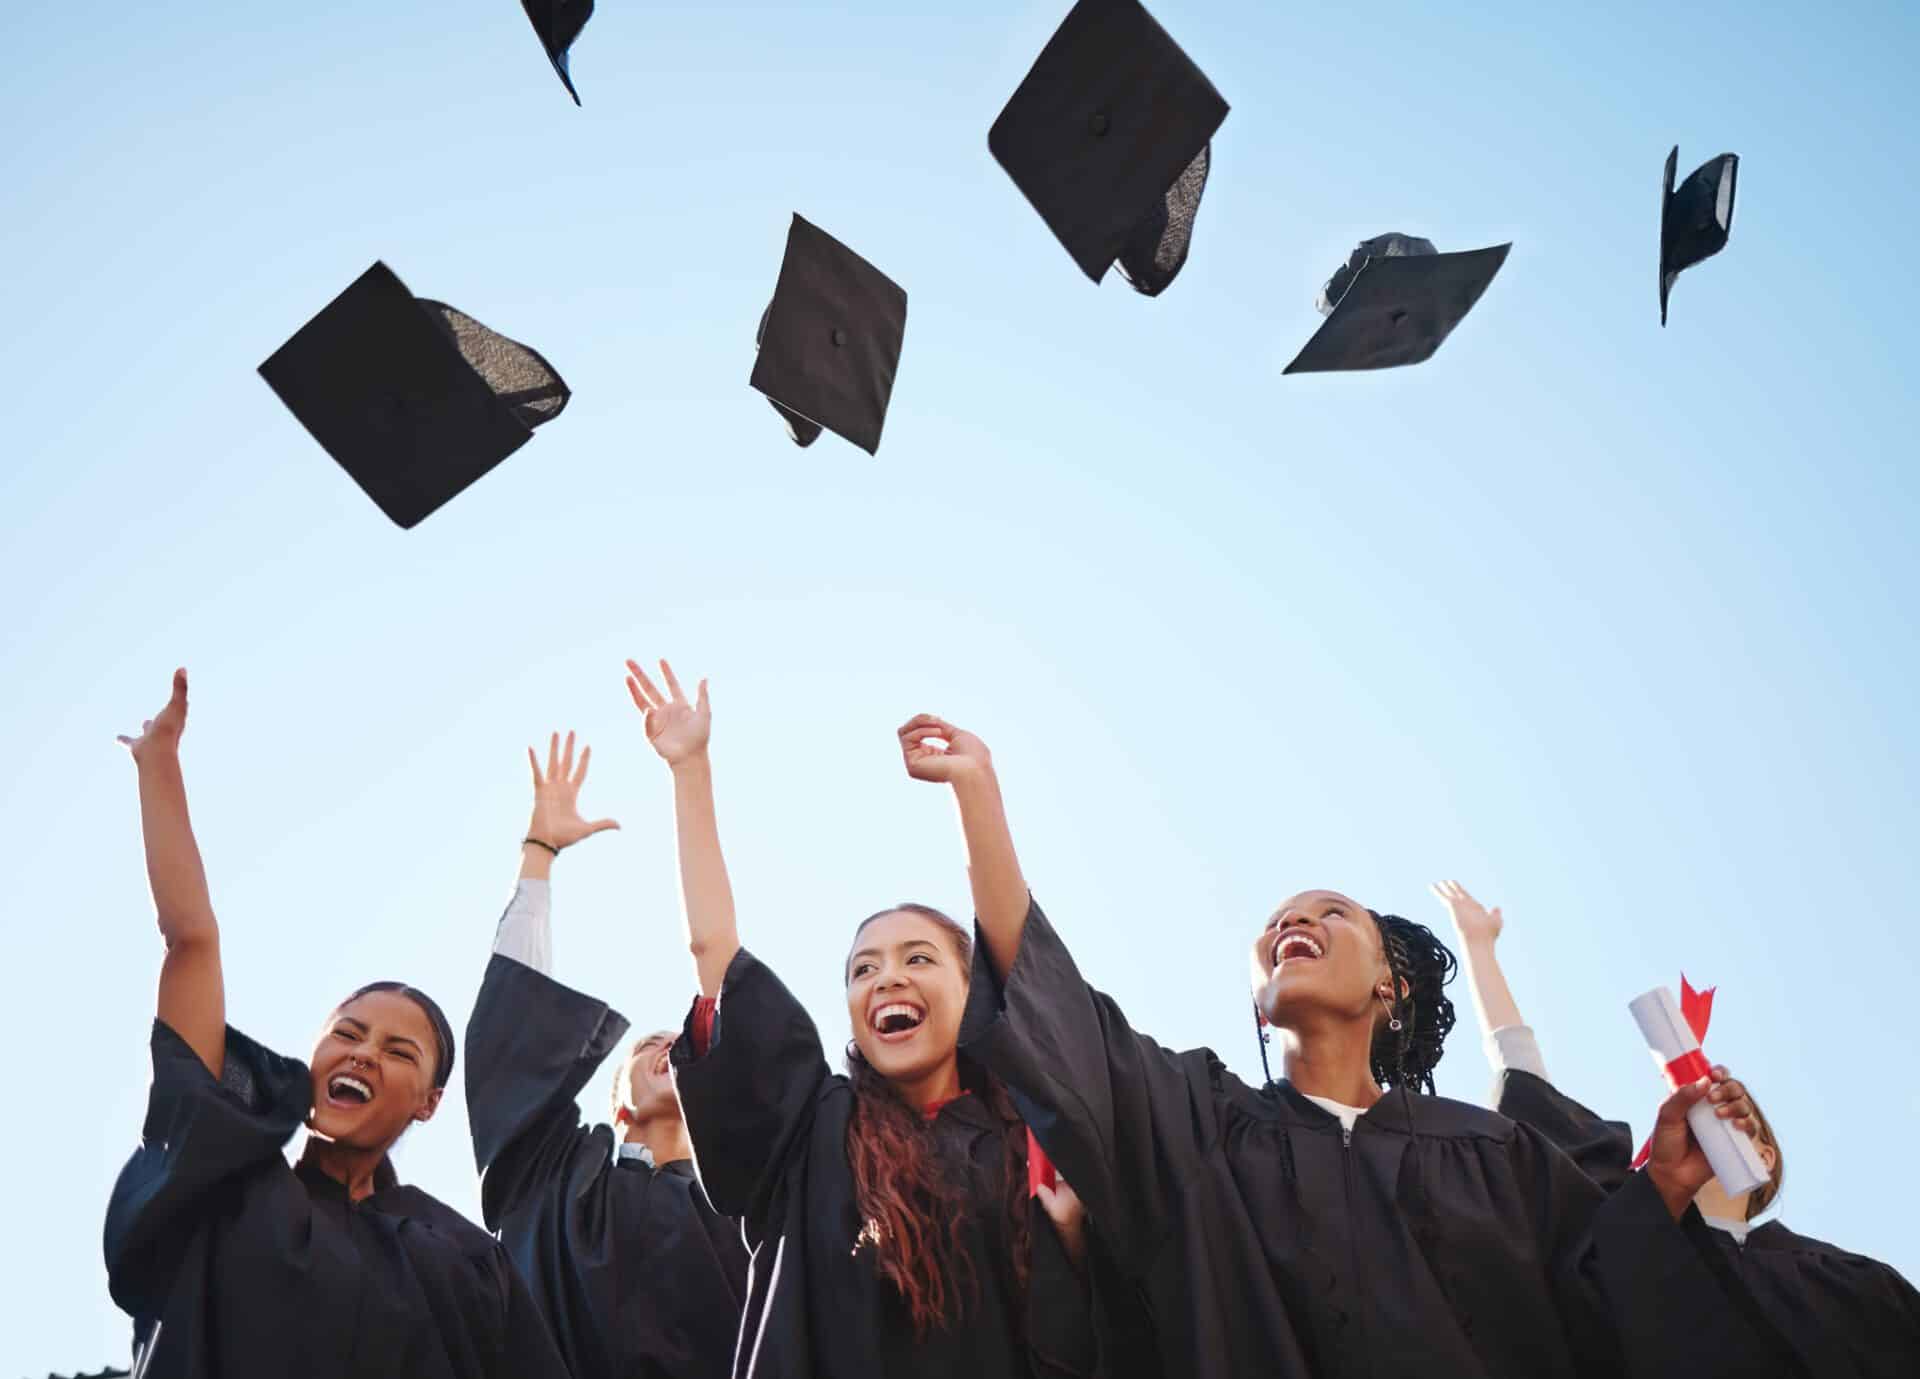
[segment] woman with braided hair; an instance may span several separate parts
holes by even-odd
[[[1426,929],[1330,890],[1308,890],[1281,903],[1252,939],[1253,1002],[1281,1052],[1281,1076],[1254,1088],[1234,1077],[1208,1049],[1176,1054],[1131,1027],[1118,1004],[1089,985],[1029,891],[1013,846],[990,753],[979,737],[925,714],[899,730],[907,774],[952,788],[963,828],[979,936],[960,1048],[1004,1081],[1046,1151],[1078,1189],[1123,1281],[1140,1295],[1166,1372],[1201,1379],[1341,1379],[1350,1376],[1490,1377],[1766,1375],[1769,1355],[1727,1317],[1719,1284],[1680,1222],[1708,1168],[1685,1128],[1685,1110],[1704,1098],[1745,1111],[1737,1082],[1686,1087],[1662,1106],[1650,1170],[1638,1185],[1606,1195],[1543,1137],[1482,1108],[1431,1095],[1431,1075],[1453,1015],[1443,992],[1453,958]]]
[[[1920,1369],[1920,1294],[1894,1267],[1790,1230],[1779,1218],[1759,1220],[1777,1206],[1785,1165],[1774,1129],[1755,1106],[1752,1132],[1770,1180],[1747,1193],[1731,1196],[1711,1177],[1695,1195],[1701,1238],[1728,1281],[1730,1295],[1757,1332],[1791,1354],[1801,1372],[1827,1379],[1906,1379]],[[1488,910],[1457,880],[1436,883],[1432,891],[1447,909],[1462,942],[1470,985],[1488,1054],[1496,1070],[1494,1101],[1500,1113],[1534,1129],[1567,1151],[1598,1184],[1612,1191],[1634,1179],[1634,1139],[1626,1124],[1605,1120],[1552,1084],[1535,1034],[1525,1022],[1495,952],[1505,922],[1499,906]]]
[[[968,931],[932,907],[903,903],[877,912],[858,923],[840,969],[851,1027],[844,1077],[833,1073],[814,1023],[772,970],[741,944],[716,821],[708,747],[712,718],[704,682],[691,701],[663,661],[664,692],[637,663],[629,662],[628,690],[644,716],[647,738],[672,771],[684,909],[701,992],[670,1055],[699,1180],[716,1211],[741,1218],[751,1254],[732,1379],[1033,1379],[1091,1375],[1097,1364],[1088,1291],[1075,1260],[1083,1244],[1078,1201],[1064,1185],[1032,1183],[1027,1131],[999,1082],[955,1047],[971,959]]]

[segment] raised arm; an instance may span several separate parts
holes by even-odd
[[[635,661],[629,659],[627,685],[636,707],[644,713],[646,737],[669,767],[673,778],[679,869],[689,941],[703,996],[717,998],[727,969],[740,946],[733,898],[719,839],[708,750],[711,716],[706,681],[699,682],[696,701],[689,703],[667,661],[658,663],[668,691],[663,694]]]
[[[551,735],[544,772],[533,748],[527,749],[533,784],[532,815],[520,849],[521,861],[515,893],[496,930],[494,951],[547,974],[551,969],[550,898],[548,892],[553,864],[563,850],[601,831],[619,829],[618,823],[609,817],[589,822],[580,813],[577,800],[588,771],[592,748],[584,746],[575,762],[575,734],[568,732],[563,750],[558,732]]]
[[[223,1073],[225,1048],[224,991],[217,924],[200,855],[191,826],[178,749],[187,718],[187,675],[182,668],[174,673],[170,700],[155,718],[146,721],[138,738],[121,735],[116,739],[129,749],[136,765],[146,863],[159,926],[166,946],[158,990],[157,1017],[182,1038],[216,1079]]]
[[[969,876],[979,930],[996,974],[1004,980],[1017,958],[1030,904],[1029,889],[1018,861],[990,753],[982,739],[933,715],[919,714],[898,731],[906,769],[913,779],[950,785],[953,789],[967,851]]]
[[[1457,881],[1435,882],[1430,889],[1447,909],[1462,943],[1464,965],[1483,1036],[1490,1038],[1495,1030],[1525,1024],[1494,952],[1504,923],[1499,907],[1488,910]]]

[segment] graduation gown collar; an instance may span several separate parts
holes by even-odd
[[[335,1179],[303,1155],[295,1165],[295,1174],[307,1188],[309,1196],[317,1200],[350,1203],[346,1185]],[[383,1157],[375,1171],[373,1180],[374,1192],[367,1200],[371,1202],[390,1190],[399,1187],[399,1180],[389,1157]]]
[[[1512,1130],[1511,1122],[1483,1108],[1431,1094],[1405,1093],[1391,1088],[1360,1116],[1355,1125],[1365,1124],[1376,1130],[1405,1135],[1409,1128],[1409,1112],[1414,1133],[1424,1137],[1508,1139]],[[1254,1094],[1253,1100],[1268,1117],[1275,1114],[1333,1134],[1340,1130],[1339,1118],[1306,1096],[1284,1078],[1276,1079],[1262,1092]]]
[[[696,1177],[692,1158],[668,1161],[664,1164],[656,1164],[638,1155],[616,1153],[616,1166],[623,1170],[644,1172],[657,1175],[666,1175],[691,1181]]]

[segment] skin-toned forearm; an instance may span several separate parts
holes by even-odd
[[[191,827],[179,757],[168,751],[145,755],[138,763],[138,782],[147,869],[158,921],[168,951],[162,965],[156,1015],[188,1044],[217,1078],[224,1065],[224,989],[218,931],[202,861]]]
[[[530,843],[523,843],[521,847],[521,865],[518,875],[519,879],[550,880],[555,855],[546,849]]]
[[[1483,1034],[1490,1035],[1495,1029],[1525,1024],[1496,956],[1494,939],[1473,939],[1463,945],[1463,959],[1469,986]]]
[[[1012,968],[1018,953],[1030,902],[1029,889],[1017,857],[996,775],[989,767],[956,779],[953,786],[967,852],[969,876],[977,920],[988,955],[997,974],[1004,978]]]
[[[170,949],[177,945],[216,941],[218,934],[202,860],[191,827],[183,775],[177,754],[152,754],[138,765],[138,786],[147,871],[162,935]]]
[[[733,896],[719,840],[710,760],[704,751],[672,765],[679,869],[690,949],[694,957],[703,996],[717,998],[726,970],[740,947]]]

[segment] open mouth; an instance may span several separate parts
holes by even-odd
[[[896,1042],[911,1038],[925,1022],[926,1014],[922,1008],[903,1002],[890,1002],[877,1008],[870,1017],[870,1026],[883,1042]]]
[[[370,1084],[358,1077],[350,1074],[338,1074],[327,1083],[328,1100],[337,1106],[358,1107],[370,1103],[374,1094]]]
[[[1286,962],[1294,960],[1318,960],[1324,956],[1324,950],[1319,941],[1303,930],[1297,929],[1281,933],[1276,939],[1270,951],[1272,968],[1276,971]]]

